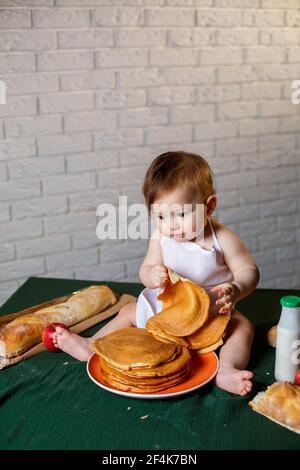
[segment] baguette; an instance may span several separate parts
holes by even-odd
[[[42,340],[42,332],[44,327],[50,323],[55,322],[63,323],[67,326],[71,326],[96,314],[108,307],[116,303],[117,299],[113,291],[105,284],[100,286],[92,286],[73,295],[65,302],[38,310],[34,313],[28,314],[15,319],[2,328],[0,332],[0,356],[7,358],[18,356]]]

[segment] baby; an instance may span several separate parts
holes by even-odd
[[[235,308],[235,303],[250,294],[259,282],[259,271],[241,239],[234,232],[211,217],[216,207],[217,202],[211,170],[207,162],[199,155],[182,151],[172,151],[157,156],[152,162],[146,173],[142,189],[149,213],[154,217],[157,225],[150,238],[147,252],[139,272],[140,278],[145,287],[138,297],[137,301],[124,306],[112,320],[90,338],[84,338],[56,326],[55,342],[57,346],[65,352],[82,361],[88,360],[92,352],[90,345],[91,341],[121,328],[132,327],[146,328],[147,319],[163,310],[163,303],[156,298],[168,280],[167,265],[180,275],[191,280],[206,289],[211,299],[211,310],[213,314],[226,314],[231,316],[226,335],[226,339],[219,352],[219,369],[215,379],[216,385],[225,390],[238,395],[245,395],[251,391],[253,373],[245,369],[248,363],[253,339],[253,327],[251,322]],[[202,207],[202,217],[197,217],[195,207]]]

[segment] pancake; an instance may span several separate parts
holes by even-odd
[[[191,335],[187,336],[186,339],[188,343],[189,348],[194,349],[202,349],[207,348],[219,342],[223,336],[228,323],[230,319],[230,316],[224,314],[218,314],[218,315],[211,317],[201,328]]]
[[[136,377],[132,377],[128,375],[110,367],[106,361],[99,357],[102,372],[104,372],[120,382],[136,386],[142,385],[154,385],[168,383],[173,380],[182,377],[188,372],[189,363],[188,361],[180,371],[170,375],[159,377],[142,377],[144,378]]]
[[[183,337],[179,337],[167,334],[166,332],[160,330],[152,329],[152,325],[148,320],[146,327],[149,332],[158,340],[162,342],[170,343],[174,343],[183,346],[188,347],[188,341]]]
[[[202,354],[214,350],[223,343],[223,339],[230,316],[223,315],[211,316],[209,312],[210,306],[210,298],[205,289],[168,268],[169,282],[160,292],[157,298],[163,302],[163,310],[149,319],[145,328],[123,328],[95,340],[91,344],[92,348],[99,357],[99,363],[104,378],[107,383],[117,389],[125,391],[142,393],[159,391],[181,382],[189,374],[191,354]]]
[[[186,347],[181,347],[178,355],[173,361],[165,363],[153,368],[132,368],[134,369],[124,371],[113,366],[104,358],[105,364],[110,366],[111,370],[122,373],[129,377],[139,378],[152,377],[167,377],[173,374],[178,373],[184,368],[189,361],[191,356],[189,351]],[[104,360],[101,356],[99,361]]]
[[[193,350],[199,354],[204,354],[209,352],[214,351],[220,346],[223,344],[223,339],[221,338],[220,340],[213,344],[205,348],[201,348],[196,350]]]
[[[191,350],[195,349],[200,353],[206,353],[214,350],[222,344],[224,335],[231,316],[218,314],[213,316],[209,313],[210,305],[210,298],[206,290],[192,281],[179,275],[172,269],[168,267],[169,282],[161,291],[157,298],[163,301],[163,310],[149,319],[146,325],[147,330],[158,340],[165,343],[176,344],[187,347]]]
[[[189,372],[190,368],[190,354],[187,348],[176,344],[164,343],[155,339],[153,335],[143,328],[123,328],[98,339],[93,341],[92,346],[94,350],[99,357],[99,362],[104,379],[110,385],[116,388],[124,391],[139,392],[154,392],[159,391],[181,382]]]
[[[182,280],[181,278],[175,283],[169,282],[162,292],[156,297],[163,302],[163,310],[149,319],[148,322],[152,330],[159,330],[170,335],[180,337],[184,337],[193,333],[203,325],[207,319],[209,314],[210,299],[208,294],[203,288],[189,280]]]
[[[144,328],[122,328],[107,335],[94,340],[91,344],[93,350],[110,364],[118,369],[125,370],[130,370],[136,368],[152,368],[174,360],[181,350],[179,346],[175,344],[160,342]]]
[[[103,375],[108,384],[114,387],[123,391],[135,392],[142,393],[152,393],[168,388],[181,382],[186,375],[188,374],[189,370],[189,365],[185,370],[183,374],[170,380],[159,383],[155,385],[148,384],[140,385],[125,383],[107,373],[106,371],[102,370]]]

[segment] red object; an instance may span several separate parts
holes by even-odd
[[[296,373],[294,383],[299,386],[300,386],[300,369],[298,369],[298,371]]]
[[[66,329],[66,331],[70,329],[64,324],[58,322],[54,322],[49,324],[45,327],[44,328],[42,332],[42,340],[44,345],[49,351],[54,352],[60,351],[60,348],[56,347],[53,342],[53,335],[55,332],[55,326],[59,326]]]

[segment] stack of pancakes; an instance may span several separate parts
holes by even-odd
[[[170,387],[182,381],[189,372],[191,353],[204,353],[214,350],[223,343],[223,339],[230,316],[224,315],[211,316],[210,311],[210,299],[205,289],[178,274],[168,267],[169,281],[157,298],[163,301],[164,309],[149,319],[145,328],[122,328],[92,342],[92,348],[99,357],[100,364],[103,375],[107,383],[117,389],[132,392],[156,392]]]
[[[149,319],[146,326],[147,330],[157,339],[163,342],[177,344],[199,353],[205,353],[215,350],[223,343],[223,339],[230,316],[226,315],[212,315],[210,312],[210,298],[205,289],[191,281],[179,275],[168,267],[169,280],[168,284],[163,288],[157,298],[163,302],[164,307],[162,311]]]
[[[104,377],[108,384],[118,389],[131,392],[156,392],[165,389],[182,381],[189,371],[189,366],[190,355],[187,348],[175,343],[165,343],[158,340],[144,328],[122,328],[92,342],[92,348],[99,357],[101,369]]]

